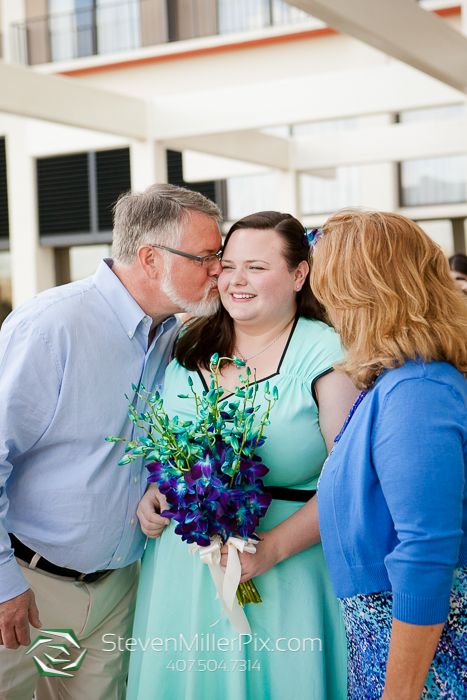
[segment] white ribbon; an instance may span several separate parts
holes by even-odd
[[[201,561],[208,565],[211,574],[224,611],[235,630],[240,634],[251,634],[251,630],[243,608],[239,605],[236,594],[241,576],[241,564],[239,559],[238,552],[256,553],[256,548],[252,539],[245,540],[240,538],[231,537],[227,540],[228,552],[228,559],[225,574],[220,567],[222,541],[218,535],[212,538],[210,545],[202,547],[195,543],[189,544],[189,552],[194,555],[199,551]]]

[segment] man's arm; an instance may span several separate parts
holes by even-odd
[[[50,346],[42,335],[30,325],[15,323],[14,318],[5,324],[0,335],[0,557],[0,642],[8,648],[17,648],[19,644],[29,644],[29,622],[36,627],[40,625],[33,594],[16,561],[5,526],[9,503],[7,493],[7,483],[13,468],[12,464],[15,458],[25,453],[34,446],[47,429],[54,414],[60,389],[60,380],[58,362]]]

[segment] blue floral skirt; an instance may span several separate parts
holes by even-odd
[[[379,700],[383,693],[392,622],[392,592],[386,591],[373,594],[355,596],[340,600],[346,629],[348,653],[348,700]],[[449,615],[443,631],[421,696],[422,700],[460,700],[467,697],[467,567],[455,570],[451,598]]]

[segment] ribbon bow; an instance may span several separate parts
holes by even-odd
[[[238,552],[256,553],[256,548],[252,539],[245,540],[240,538],[229,537],[226,543],[228,547],[228,559],[225,574],[220,567],[222,541],[218,534],[211,539],[211,544],[203,547],[195,543],[189,544],[189,551],[194,556],[198,550],[202,562],[208,565],[211,574],[224,611],[235,630],[240,634],[251,634],[251,629],[243,609],[239,604],[236,595],[241,576],[241,564],[239,559]]]
[[[316,228],[309,232],[305,226],[304,228],[305,233],[303,239],[303,244],[307,247],[312,248],[312,253],[317,243],[323,235],[323,230]]]

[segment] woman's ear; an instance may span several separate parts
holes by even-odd
[[[309,266],[306,261],[302,261],[296,269],[295,274],[294,282],[296,291],[300,291],[305,281],[307,275],[309,271]]]

